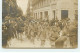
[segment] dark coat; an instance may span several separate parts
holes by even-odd
[[[66,36],[62,36],[58,38],[55,42],[56,49],[57,48],[63,48],[64,44],[64,43],[67,39],[67,37]]]

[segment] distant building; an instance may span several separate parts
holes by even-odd
[[[28,0],[27,11],[27,15],[28,17],[32,17],[33,15],[32,3],[32,0]]]
[[[57,19],[59,20],[67,18],[71,18],[69,19],[72,20],[76,18],[77,20],[78,12],[78,0],[32,0],[30,1],[32,6],[33,12],[33,17],[36,19],[40,19],[44,20],[49,19],[50,20],[58,18]]]

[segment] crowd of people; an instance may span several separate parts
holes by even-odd
[[[51,41],[50,42],[51,48],[65,48],[63,47],[67,48],[69,45],[68,44],[70,41],[70,45],[73,49],[74,46],[74,49],[77,45],[77,31],[78,25],[77,24],[77,20],[75,20],[71,22],[70,23],[70,19],[69,18],[62,20],[59,21],[57,18],[54,20],[48,21],[50,20],[43,21],[45,20],[38,20],[26,18],[24,20],[22,17],[14,18],[9,17],[11,16],[6,16],[5,18],[5,22],[3,22],[2,35],[3,33],[2,39],[2,43],[3,47],[6,47],[7,46],[7,42],[11,39],[13,38],[17,38],[17,39],[22,41],[23,40],[22,36],[24,35],[22,35],[25,31],[25,34],[26,38],[32,42],[32,44],[36,44],[34,43],[35,39],[42,41],[41,42],[41,46],[44,47],[46,39],[47,40]]]

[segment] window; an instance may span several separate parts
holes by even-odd
[[[64,19],[68,18],[68,10],[61,10],[61,19]]]

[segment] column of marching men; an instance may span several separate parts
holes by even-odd
[[[41,41],[41,46],[44,47],[45,43],[46,45],[45,41],[49,40],[50,42],[51,47],[54,48],[64,48],[64,46],[67,47],[67,44],[69,46],[67,43],[69,42],[70,42],[70,46],[73,46],[74,46],[77,40],[77,31],[76,33],[77,29],[77,24],[76,27],[72,25],[74,24],[75,26],[76,21],[71,23],[70,24],[69,19],[63,20],[65,21],[61,20],[62,21],[55,20],[55,23],[53,20],[53,23],[48,22],[50,21],[45,21],[37,20],[39,21],[33,20],[24,19],[26,20],[24,21],[21,17],[17,18],[6,17],[5,21],[6,19],[5,23],[4,21],[2,28],[3,26],[3,31],[2,29],[3,33],[2,31],[3,37],[2,35],[3,42],[3,46],[6,47],[4,45],[7,45],[7,43],[10,39],[14,38],[18,38],[17,39],[22,41],[23,40],[22,36],[23,38],[23,34],[25,31],[25,35],[26,39],[30,40],[32,43],[32,44],[36,44],[33,42],[35,42],[35,38],[36,39]],[[69,39],[69,41],[67,42],[67,39]]]

